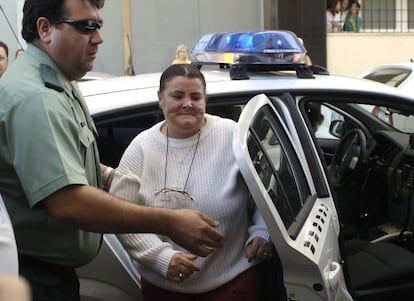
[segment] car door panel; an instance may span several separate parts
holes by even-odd
[[[283,101],[275,98],[271,101],[264,95],[259,95],[251,99],[244,109],[240,117],[238,130],[234,138],[234,151],[242,173],[256,203],[266,222],[274,245],[282,262],[284,281],[288,298],[295,300],[351,300],[345,286],[338,243],[339,227],[336,211],[331,196],[318,198],[306,158],[301,145],[300,137],[295,134],[294,123],[288,113],[289,109],[282,105]],[[279,103],[278,107],[274,107],[275,100]],[[280,112],[284,114],[283,119]]]

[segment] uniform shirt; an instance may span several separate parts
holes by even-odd
[[[13,63],[0,81],[0,189],[14,227],[19,253],[49,262],[69,266],[78,266],[87,263],[95,257],[100,246],[101,234],[85,232],[60,222],[49,215],[41,201],[63,187],[74,184],[101,186],[97,149],[93,133],[94,126],[86,106],[75,83],[67,80],[48,55],[33,45],[29,45],[25,54]]]

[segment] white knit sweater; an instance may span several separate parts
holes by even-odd
[[[222,285],[258,262],[249,263],[245,257],[245,245],[253,238],[259,236],[269,240],[269,235],[262,217],[255,209],[249,215],[250,194],[241,176],[232,148],[233,135],[236,125],[234,121],[206,114],[206,126],[202,129],[199,144],[195,153],[193,165],[189,173],[189,168],[197,143],[198,134],[187,139],[177,139],[169,138],[167,169],[165,174],[165,166],[167,146],[167,137],[160,132],[162,122],[139,134],[132,142],[123,155],[111,186],[111,193],[135,203],[151,206],[159,206],[171,208],[190,208],[195,209],[220,222],[218,229],[224,237],[222,248],[206,258],[199,257],[194,262],[201,267],[201,271],[196,273],[181,283],[170,282],[166,277],[170,260],[176,252],[188,252],[166,237],[153,234],[126,234],[118,236],[131,257],[140,263],[142,277],[156,286],[173,291],[189,293],[199,293],[209,291]],[[164,187],[164,180],[166,175],[166,187],[183,189],[188,173],[189,177],[185,190],[195,199],[165,200],[165,195],[161,193],[157,195],[154,194]]]

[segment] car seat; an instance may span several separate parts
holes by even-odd
[[[343,251],[345,263],[345,269],[348,273],[348,283],[352,289],[352,293],[356,300],[411,300],[414,293],[414,253],[400,246],[390,242],[384,242],[372,243],[359,239],[353,239],[343,242]]]

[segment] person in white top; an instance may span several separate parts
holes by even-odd
[[[133,140],[125,152],[114,176],[110,192],[132,202],[143,205],[160,207],[196,209],[214,218],[220,222],[218,229],[223,236],[223,246],[207,257],[201,258],[180,247],[167,237],[154,234],[126,234],[118,235],[122,243],[132,258],[139,262],[142,279],[142,293],[144,300],[189,300],[198,296],[205,300],[226,300],[249,301],[260,300],[266,276],[260,263],[272,256],[272,246],[269,240],[269,234],[262,217],[254,205],[247,187],[240,173],[232,148],[233,135],[237,125],[234,121],[205,113],[207,100],[205,79],[199,69],[191,65],[171,65],[161,75],[159,93],[159,105],[164,115],[165,120],[142,132]]]
[[[327,32],[340,32],[343,30],[343,26],[346,15],[342,13],[342,0],[337,0],[335,6],[334,6],[326,11]]]
[[[13,275],[18,276],[18,259],[17,250],[14,233],[10,219],[2,198],[0,194],[0,273],[3,274]]]
[[[0,194],[0,300],[20,301],[27,301],[31,300],[31,293],[30,288],[26,280],[18,276],[18,256],[14,233],[10,219],[2,198]]]

